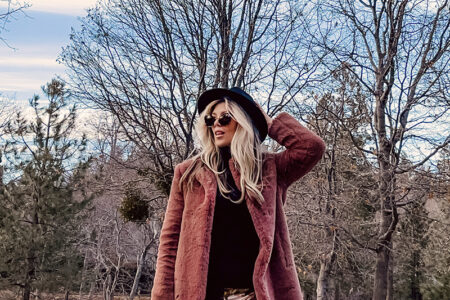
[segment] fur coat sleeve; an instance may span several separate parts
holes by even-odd
[[[184,201],[182,192],[179,188],[179,181],[182,175],[180,170],[181,166],[179,163],[175,168],[170,194],[163,224],[161,231],[157,263],[156,267],[157,271],[154,280],[153,285],[158,286],[158,290],[153,288],[151,298],[157,300],[174,300],[174,284],[175,262],[178,246],[181,223],[184,204]]]
[[[280,144],[286,147],[285,151],[275,154],[275,161],[277,172],[278,184],[286,189],[294,182],[310,171],[317,163],[321,158],[324,152],[325,145],[322,139],[314,133],[299,123],[295,118],[284,112],[283,112],[273,119],[272,125],[269,129],[269,136],[274,139]]]

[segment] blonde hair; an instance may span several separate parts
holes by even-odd
[[[195,124],[195,130],[199,140],[200,152],[193,157],[193,161],[184,173],[179,182],[180,190],[183,181],[187,179],[187,183],[188,189],[192,189],[193,182],[195,175],[200,169],[204,165],[214,172],[221,194],[226,198],[237,204],[243,202],[244,198],[246,194],[261,204],[265,201],[261,191],[263,187],[262,180],[262,169],[263,153],[258,131],[245,111],[235,102],[227,97],[210,102],[200,115]],[[220,171],[218,169],[222,162],[218,147],[214,144],[214,137],[212,129],[205,125],[204,117],[211,114],[215,106],[221,102],[225,102],[226,109],[237,123],[236,129],[230,145],[230,151],[236,166],[240,173],[240,182],[241,196],[238,200],[234,201],[225,194],[231,192],[226,186],[219,175],[223,174],[226,170]]]

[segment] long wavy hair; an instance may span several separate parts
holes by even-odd
[[[213,101],[207,105],[195,123],[196,139],[198,139],[199,153],[192,157],[193,161],[184,173],[179,182],[180,190],[183,181],[187,180],[187,187],[192,190],[194,178],[196,174],[202,166],[206,165],[215,174],[220,192],[226,198],[237,204],[243,202],[246,194],[250,197],[255,199],[260,204],[264,202],[264,198],[261,192],[263,187],[262,178],[262,172],[263,152],[258,130],[253,124],[250,117],[240,106],[230,98],[225,97]],[[237,123],[237,127],[231,142],[230,149],[231,154],[234,159],[236,168],[240,173],[240,182],[241,196],[238,200],[234,201],[226,195],[232,191],[228,189],[226,183],[222,175],[225,171],[218,168],[228,162],[221,161],[221,156],[219,152],[219,148],[215,144],[212,128],[206,126],[204,117],[211,114],[217,104],[224,102],[226,109]]]

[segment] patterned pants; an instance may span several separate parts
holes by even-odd
[[[256,300],[256,297],[254,291],[250,289],[230,289],[226,288],[224,294],[224,300]]]

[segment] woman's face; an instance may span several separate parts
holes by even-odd
[[[213,132],[214,138],[215,143],[217,147],[223,147],[230,146],[232,140],[237,127],[237,123],[233,118],[230,123],[224,126],[223,126],[217,121],[223,114],[228,113],[225,106],[225,102],[220,102],[222,103],[217,104],[210,115],[217,119],[216,120],[211,128]]]

